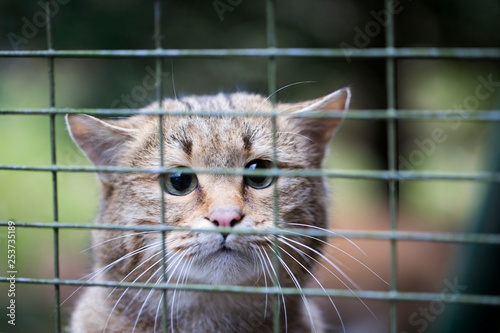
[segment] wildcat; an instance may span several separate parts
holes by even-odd
[[[298,177],[263,175],[225,175],[214,173],[191,173],[174,168],[207,169],[232,168],[258,170],[272,169],[274,156],[279,170],[320,169],[329,140],[339,126],[350,99],[350,90],[346,87],[320,99],[293,104],[281,103],[274,106],[263,96],[244,93],[222,94],[211,96],[195,96],[164,100],[160,107],[185,114],[162,116],[164,168],[174,170],[165,174],[141,173],[98,172],[101,188],[100,206],[95,223],[125,226],[153,226],[161,224],[161,191],[164,199],[164,219],[168,225],[193,228],[197,231],[169,231],[163,241],[161,232],[139,231],[93,230],[94,272],[88,280],[159,284],[166,278],[170,284],[191,284],[256,286],[301,287],[313,276],[312,268],[321,256],[324,238],[297,234],[277,235],[279,269],[275,269],[273,262],[276,250],[273,235],[217,232],[218,228],[257,230],[272,230],[276,223],[273,208],[273,194],[276,189],[278,196],[277,222],[280,229],[323,229],[327,227],[327,198],[325,182],[321,177]],[[162,332],[162,315],[167,315],[167,332],[273,332],[273,295],[172,290],[167,291],[167,310],[162,309],[164,291],[147,288],[86,287],[71,317],[70,332]],[[102,120],[86,115],[69,115],[66,119],[71,137],[94,165],[142,168],[152,168],[161,166],[160,153],[159,116],[140,114],[125,119]],[[306,297],[279,294],[281,332],[325,332],[319,310]],[[339,112],[339,118],[298,117],[316,111]],[[271,118],[261,112],[278,110],[274,150]],[[250,116],[230,116],[230,112],[246,111]],[[206,110],[217,111],[219,115],[198,115]],[[167,259],[162,258],[162,242],[166,243]],[[145,110],[158,109],[158,104],[153,104]]]

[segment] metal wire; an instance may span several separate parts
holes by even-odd
[[[59,228],[53,228],[54,264],[54,276],[55,280],[54,285],[55,330],[57,333],[61,332],[60,290],[60,286],[57,281],[59,280],[60,273],[59,264]],[[50,56],[47,58],[48,64],[49,92],[49,106],[54,109],[55,106],[55,85],[54,62],[54,57]],[[48,51],[52,51],[53,49],[51,10],[50,0],[46,0],[45,5],[46,21],[47,47]],[[57,166],[55,130],[55,114],[50,114],[50,138],[51,160],[52,166]],[[59,221],[58,204],[58,195],[57,170],[52,170],[53,205],[53,215],[55,224]]]
[[[162,0],[156,0],[154,4],[154,23],[155,29],[154,34],[154,38],[156,50],[162,50],[161,18],[161,8]],[[156,57],[156,99],[159,106],[161,108],[163,97],[163,78],[161,74],[163,71],[163,58],[159,57]],[[168,280],[168,255],[166,243],[167,236],[167,232],[165,229],[162,233],[162,241],[161,245],[162,257],[162,280],[163,284],[167,284]],[[166,289],[162,289],[162,329],[163,333],[167,333],[169,325],[167,313],[168,309],[168,294]],[[159,115],[158,120],[159,145],[160,167],[164,168],[164,138],[162,125],[163,123],[163,115]],[[162,225],[166,225],[165,214],[165,207],[164,192],[160,190],[160,217]],[[164,177],[160,177],[160,183],[163,189],[164,185]]]
[[[386,79],[387,101],[387,109],[390,114],[395,114],[397,106],[396,103],[396,58],[386,58]],[[387,119],[387,146],[388,170],[394,173],[397,169],[397,126],[396,119]],[[390,232],[394,233],[397,228],[397,218],[398,192],[399,183],[394,179],[388,180]],[[398,288],[397,251],[397,239],[390,239],[390,291],[397,292]],[[392,4],[392,0],[385,0],[385,8],[388,16],[385,31],[385,39],[387,50],[393,50],[395,46],[394,33],[394,16],[391,8]],[[390,333],[397,333],[397,300],[390,300],[390,309],[389,313]]]
[[[370,239],[385,240],[396,240],[455,243],[473,244],[500,245],[500,235],[494,234],[481,234],[452,232],[448,233],[438,232],[396,231],[371,231],[343,230],[329,229],[328,233],[327,231],[295,228],[292,232],[286,229],[264,230],[234,230],[230,228],[226,229],[221,227],[215,230],[198,229],[185,227],[178,227],[166,225],[156,226],[148,226],[144,225],[132,226],[124,226],[100,224],[98,225],[91,224],[69,223],[53,222],[55,223],[41,222],[23,222],[16,221],[16,227],[27,228],[44,228],[67,229],[118,230],[143,231],[159,231],[157,232],[169,231],[217,232],[215,233],[225,232],[237,234],[281,235],[293,236],[299,232],[304,235],[319,237],[329,237]],[[0,226],[7,226],[9,221],[0,221]]]
[[[330,49],[312,48],[256,48],[234,49],[191,49],[129,50],[46,50],[24,51],[12,51],[0,50],[0,57],[29,57],[44,58],[48,57],[63,58],[132,58],[149,57],[153,58],[160,57],[266,57],[316,57],[343,58],[347,56],[351,58],[374,58],[385,59],[389,58],[418,59],[498,59],[500,55],[500,48],[434,48],[390,48],[342,49],[334,48]]]
[[[165,223],[165,211],[163,193],[161,200],[161,226],[129,226],[59,223],[57,173],[62,172],[130,172],[163,174],[173,170],[164,168],[162,120],[163,115],[183,116],[186,112],[165,110],[147,111],[136,109],[69,109],[56,107],[54,65],[57,58],[153,58],[156,62],[156,97],[160,106],[163,98],[162,67],[165,58],[209,57],[264,57],[268,59],[268,87],[271,102],[276,105],[277,57],[373,58],[386,60],[387,110],[351,110],[345,117],[349,119],[384,119],[387,123],[388,170],[280,170],[275,167],[266,171],[238,169],[216,169],[182,170],[183,172],[250,175],[271,175],[285,177],[325,177],[384,180],[388,183],[389,193],[390,231],[378,231],[332,230],[328,233],[320,230],[294,230],[293,234],[300,232],[306,235],[316,236],[390,240],[391,253],[390,291],[353,291],[333,289],[323,290],[305,288],[300,291],[307,295],[344,297],[390,301],[390,332],[397,333],[397,301],[434,301],[443,299],[443,293],[415,293],[398,291],[397,278],[397,255],[396,246],[398,241],[416,241],[500,245],[500,235],[490,234],[415,232],[397,230],[398,182],[405,180],[437,180],[500,183],[500,173],[490,172],[404,171],[397,168],[397,120],[419,120],[500,122],[500,110],[481,110],[467,113],[444,110],[398,110],[396,103],[396,60],[401,59],[500,59],[500,48],[395,48],[394,34],[395,28],[391,10],[387,10],[388,15],[385,36],[386,48],[340,49],[277,48],[275,0],[266,0],[267,48],[227,49],[163,49],[161,42],[161,0],[154,0],[154,34],[155,50],[55,50],[53,46],[50,0],[46,0],[47,33],[47,50],[21,51],[0,50],[0,58],[45,58],[48,62],[49,96],[49,108],[0,109],[0,115],[48,115],[50,123],[51,166],[0,165],[0,170],[31,171],[48,172],[52,174],[53,222],[49,223],[16,221],[16,226],[22,228],[45,228],[54,230],[54,279],[17,278],[16,283],[54,285],[55,332],[61,332],[60,285],[121,287],[132,288],[153,288],[163,290],[163,332],[168,332],[168,311],[167,291],[175,289],[214,292],[266,294],[274,294],[274,332],[280,332],[280,295],[297,295],[301,292],[295,288],[281,288],[276,277],[272,287],[253,287],[180,284],[168,284],[167,267],[166,233],[173,230],[190,230],[204,232],[224,232],[224,227],[217,230],[200,230],[170,226]],[[112,167],[102,167],[58,166],[56,156],[55,119],[56,115],[79,113],[98,115],[127,116],[139,113],[159,115],[160,155],[160,167],[147,169]],[[71,280],[61,280],[59,274],[59,233],[61,229],[157,231],[163,233],[164,283],[159,285],[116,282],[86,282]],[[280,115],[275,112],[240,112],[236,114],[224,114],[208,110],[204,112],[191,112],[191,115],[208,116],[248,116],[262,115],[271,116],[274,148],[274,162],[276,162],[276,120]],[[293,235],[288,230],[277,228],[278,214],[278,192],[275,186],[273,201],[275,229],[263,231],[257,230],[226,230],[238,234]],[[451,295],[454,303],[500,305],[500,296],[468,295]],[[336,118],[340,115],[325,112],[320,112],[306,117]],[[279,270],[279,253],[276,243],[275,270]],[[386,9],[390,8],[392,0],[385,0]],[[0,226],[7,226],[9,221],[0,221]],[[7,277],[0,277],[0,282],[7,282]]]
[[[266,0],[266,19],[267,45],[268,49],[273,49],[277,47],[276,27],[275,6],[275,0]],[[276,97],[277,85],[277,64],[275,56],[269,56],[268,61],[268,91],[269,99],[274,108],[277,103]],[[272,170],[277,171],[278,160],[277,157],[277,112],[273,108],[271,117],[272,137],[273,150],[272,155]],[[273,278],[273,286],[280,286],[279,278],[281,269],[280,260],[280,250],[277,237],[273,237],[273,271],[277,273]],[[273,331],[277,333],[281,332],[281,323],[280,319],[281,313],[281,302],[280,295],[276,293],[273,298],[274,307],[273,310]],[[273,222],[276,230],[279,224],[279,198],[278,183],[273,184]]]
[[[39,279],[17,278],[16,283],[51,285],[55,284],[71,286],[97,286],[141,289],[142,288],[150,288],[170,290],[187,290],[220,293],[239,293],[262,294],[269,294],[300,295],[300,291],[295,288],[277,287],[261,287],[222,285],[188,284],[173,284],[159,285],[139,283],[130,283],[114,281],[85,282],[77,280]],[[453,303],[495,305],[500,305],[500,296],[460,294],[409,292],[379,291],[355,291],[336,289],[326,289],[325,291],[314,288],[303,288],[304,295],[317,296],[326,296],[349,298],[359,298],[377,300],[412,301],[439,301],[446,297],[448,299],[453,298]],[[7,282],[7,277],[0,277],[0,282]]]
[[[409,120],[463,121],[500,122],[500,110],[479,110],[472,112],[463,112],[448,110],[399,110],[396,112],[376,109],[370,110],[353,110],[343,116],[338,114],[326,112],[311,112],[310,114],[296,115],[297,118],[339,118],[359,120],[377,120],[381,119],[388,120],[392,119]],[[146,115],[158,115],[181,116],[187,115],[186,111],[180,110],[160,110],[124,109],[72,108],[55,108],[39,108],[35,109],[31,108],[21,109],[0,109],[0,115],[52,115],[79,114],[83,113],[96,116],[132,116],[140,113]],[[260,117],[280,117],[285,116],[272,112],[260,111],[256,112],[240,111],[234,113],[222,113],[219,111],[208,110],[206,111],[190,111],[188,115],[207,117],[213,116],[226,117],[247,117],[251,116]]]
[[[432,181],[436,180],[451,181],[464,181],[477,182],[496,183],[500,182],[500,173],[492,172],[465,172],[431,171],[395,170],[396,171],[380,170],[354,170],[332,169],[325,170],[305,169],[290,170],[272,169],[266,170],[230,169],[232,168],[222,169],[217,168],[211,169],[159,168],[106,167],[92,166],[85,167],[65,166],[37,166],[15,165],[0,165],[0,170],[32,171],[49,172],[57,171],[62,172],[112,172],[135,173],[156,173],[163,174],[171,172],[195,173],[208,174],[243,175],[269,176],[286,177],[324,177],[354,179],[377,180],[421,180]]]

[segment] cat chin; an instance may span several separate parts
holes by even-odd
[[[235,285],[254,285],[261,275],[261,271],[257,265],[253,262],[251,257],[241,252],[230,250],[220,250],[206,257],[201,258],[193,263],[188,273],[188,277],[193,283],[208,284]]]

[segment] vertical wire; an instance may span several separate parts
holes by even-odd
[[[386,60],[387,107],[389,115],[393,116],[396,112],[396,76],[395,59],[389,56]],[[387,122],[387,131],[388,169],[392,175],[397,171],[396,157],[397,151],[397,121],[391,117]],[[388,180],[389,199],[390,231],[395,234],[397,227],[398,184],[394,179]],[[391,7],[393,0],[385,0],[385,9],[388,15],[385,36],[386,47],[389,51],[393,51],[395,44],[394,29],[394,16]],[[390,260],[391,266],[390,277],[391,291],[396,293],[398,289],[397,282],[397,240],[391,237],[390,244]],[[397,300],[391,300],[389,313],[390,325],[390,333],[397,333]]]
[[[161,0],[155,0],[154,7],[154,34],[155,46],[157,50],[162,50],[161,35]],[[163,64],[162,59],[159,55],[156,59],[156,67],[155,71],[156,77],[156,99],[160,109],[162,108],[163,92],[163,83],[162,78]],[[163,230],[161,234],[162,236],[162,266],[163,270],[162,279],[164,284],[166,284],[168,280],[167,274],[168,256],[166,244],[167,231]],[[168,294],[167,289],[163,288],[162,291],[162,330],[164,333],[168,332],[168,302],[167,298]],[[163,122],[163,115],[160,114],[158,118],[159,120],[159,133],[160,167],[164,168],[164,157]],[[164,191],[160,190],[160,213],[162,226],[166,224],[165,219],[165,214]],[[164,187],[164,174],[160,178],[160,183],[162,190]]]
[[[268,57],[268,93],[270,96],[270,100],[273,106],[271,119],[273,152],[272,167],[273,171],[277,173],[277,136],[276,138],[277,128],[276,111],[275,107],[277,102],[277,97],[275,93],[277,89],[276,80],[277,82],[277,66],[275,56]],[[276,33],[275,0],[267,0],[266,5],[267,46],[270,49],[276,48],[277,44],[276,39]],[[274,249],[273,264],[276,275],[273,279],[274,287],[281,285],[279,279],[280,275],[279,246],[276,235],[273,239],[273,247]],[[277,333],[281,332],[280,323],[281,300],[279,294],[275,293],[273,297],[274,302],[273,321],[273,331]],[[278,230],[279,210],[279,199],[278,182],[275,182],[273,189],[273,216],[274,228]]]
[[[49,55],[48,60],[49,97],[49,102],[50,108],[55,108],[55,88],[54,65],[54,58]],[[50,0],[46,0],[45,3],[46,23],[47,47],[49,51],[53,51],[53,42]],[[54,277],[55,281],[58,281],[60,277],[59,258],[59,228],[53,228],[54,240],[53,244],[54,248]],[[61,332],[60,290],[60,285],[56,282],[54,285],[55,319],[56,323],[55,332]],[[54,168],[57,164],[55,134],[55,114],[50,114],[50,135],[51,157],[51,163]],[[55,169],[52,173],[53,211],[54,222],[59,222],[58,209],[58,195],[57,172]]]

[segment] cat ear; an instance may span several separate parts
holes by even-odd
[[[296,125],[299,129],[300,134],[304,135],[316,143],[323,145],[326,145],[340,126],[348,109],[351,95],[350,88],[346,87],[328,95],[318,99],[310,101],[298,103],[290,107],[293,110],[291,115],[305,115],[308,113],[319,112],[334,112],[339,113],[339,117],[333,118],[295,118]]]
[[[66,121],[69,132],[73,140],[81,149],[87,157],[94,165],[105,166],[116,166],[116,162],[125,145],[132,140],[137,132],[132,128],[129,119],[117,120],[101,120],[91,116],[85,115],[66,115]],[[108,173],[98,173],[101,180],[106,182]]]

